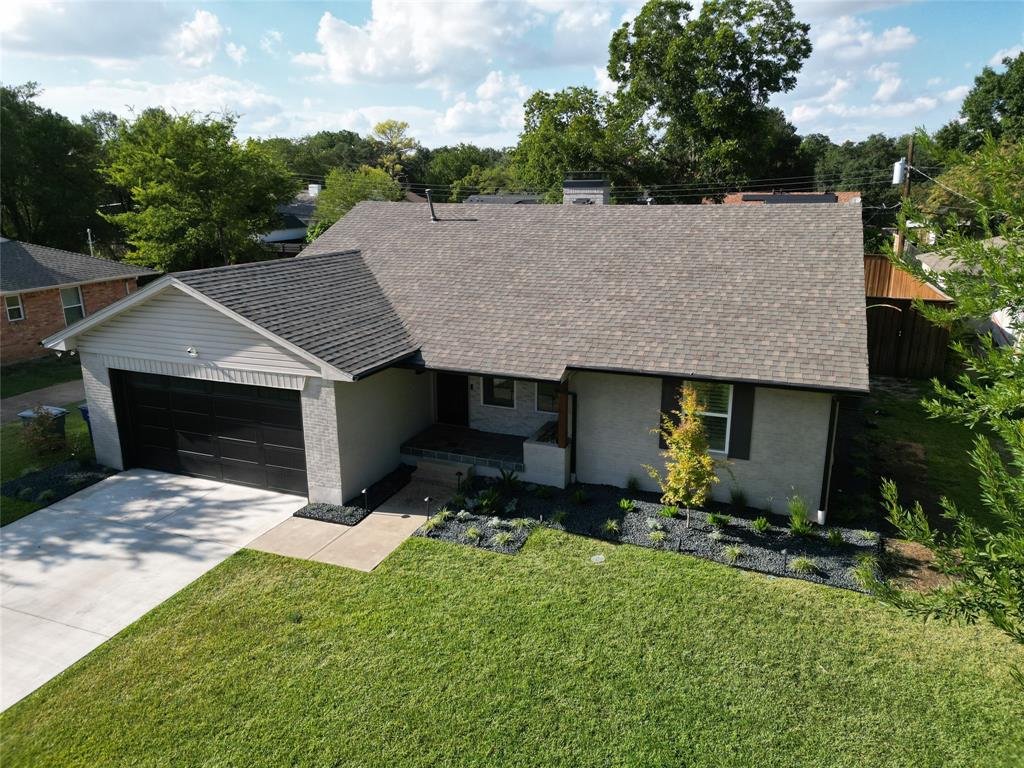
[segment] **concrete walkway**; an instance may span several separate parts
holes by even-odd
[[[4,527],[0,539],[0,708],[5,708],[24,697],[261,534],[289,517],[305,504],[305,498],[147,470],[131,470],[112,477]]]
[[[17,414],[22,411],[31,409],[38,405],[45,405],[64,406],[70,403],[77,403],[85,400],[84,382],[80,379],[53,385],[0,400],[0,422],[4,424],[18,420]]]
[[[332,564],[366,572],[371,571],[426,521],[424,497],[447,498],[451,493],[451,489],[432,481],[414,480],[402,489],[357,525],[352,527],[295,517],[284,521],[250,543],[249,548],[280,555]]]

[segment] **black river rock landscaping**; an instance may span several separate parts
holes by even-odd
[[[413,471],[411,466],[401,464],[398,468],[367,488],[366,499],[361,495],[342,505],[337,505],[326,503],[310,503],[295,512],[292,516],[351,526],[357,524],[409,482]]]
[[[71,459],[46,468],[27,472],[17,479],[11,480],[0,486],[0,494],[8,497],[37,503],[44,506],[51,504],[94,484],[116,473],[114,469],[89,462],[81,462],[75,459]]]
[[[451,498],[415,535],[511,554],[521,549],[532,529],[542,525],[613,543],[621,543],[686,554],[761,573],[801,579],[862,592],[854,572],[865,559],[877,557],[881,541],[876,531],[815,525],[813,535],[803,538],[789,532],[788,517],[750,508],[737,509],[712,501],[705,509],[691,510],[688,523],[684,509],[675,517],[665,517],[658,494],[599,485],[577,484],[564,489],[475,477],[469,492]],[[757,532],[753,521],[762,515],[770,521],[767,530]]]

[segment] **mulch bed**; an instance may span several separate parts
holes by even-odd
[[[116,473],[113,469],[92,463],[85,463],[72,459],[40,470],[34,471],[0,485],[0,494],[12,498],[48,505],[67,497]]]
[[[749,570],[779,576],[802,579],[841,588],[863,591],[853,573],[864,556],[878,557],[880,541],[877,531],[833,526],[815,527],[816,536],[804,538],[789,533],[788,518],[749,508],[735,509],[712,501],[705,509],[690,511],[689,526],[684,516],[669,519],[658,514],[662,507],[658,494],[624,490],[617,487],[579,484],[563,490],[541,486],[523,485],[511,488],[495,480],[475,478],[470,494],[453,498],[446,506],[451,515],[421,528],[416,535],[513,554],[525,543],[531,526],[544,525],[601,540],[687,554]],[[486,509],[480,509],[480,498],[490,489],[500,490],[500,501]],[[811,558],[815,571],[797,574],[791,567],[795,558]],[[708,514],[728,514],[729,522],[719,530],[709,522]],[[753,530],[753,520],[763,515],[769,518],[769,529],[762,533]],[[507,530],[513,534],[511,540],[498,545],[493,537]],[[830,530],[837,530],[843,541],[832,545],[825,537]],[[628,511],[618,506],[623,497],[632,501],[634,507]],[[735,562],[729,562],[730,547],[739,547],[740,553]],[[475,527],[480,536],[466,535]]]
[[[341,505],[336,505],[325,503],[311,503],[296,511],[293,516],[350,526],[357,524],[409,482],[414,468],[401,463],[396,469],[380,480],[367,488],[366,506],[362,494]]]

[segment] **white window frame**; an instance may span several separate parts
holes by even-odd
[[[86,318],[86,313],[81,288],[79,285],[64,288],[59,290],[59,294],[65,321],[65,327],[68,327],[74,323],[68,322],[66,311],[73,308],[80,308],[82,312],[82,319]],[[64,302],[64,291],[73,289],[77,292],[78,302],[77,304],[66,305]]]
[[[703,382],[694,381],[690,382],[694,384],[702,383],[714,385],[724,385],[728,387],[728,404],[726,412],[702,411],[697,412],[699,416],[705,417],[726,418],[725,433],[725,444],[723,449],[713,448],[709,447],[709,453],[724,455],[728,455],[731,430],[731,415],[733,402],[734,386],[731,384],[723,382],[707,381]]]
[[[480,402],[481,406],[491,408],[498,408],[506,410],[515,410],[518,399],[518,380],[512,377],[504,376],[491,376],[481,375],[480,384]],[[496,379],[510,379],[513,383],[513,390],[512,405],[503,405],[485,402],[485,382],[487,378]]]
[[[13,294],[4,297],[4,303],[7,320],[10,322],[20,322],[26,318],[23,300],[21,294]],[[11,317],[11,310],[16,308],[20,316],[16,319]],[[12,307],[8,302],[12,298],[17,301],[16,307]]]
[[[539,389],[541,384],[553,384],[556,388],[556,398],[558,393],[557,389],[558,384],[554,382],[535,382],[535,387],[534,409],[536,413],[553,414],[557,414],[559,411],[557,401],[556,402],[555,410],[551,411],[539,409]]]

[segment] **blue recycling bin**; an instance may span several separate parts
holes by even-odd
[[[68,413],[66,409],[54,406],[42,406],[38,407],[52,418],[51,431],[62,438],[65,436],[65,420]],[[36,409],[29,409],[18,413],[18,416],[24,426],[28,426],[37,416]]]
[[[91,422],[89,416],[89,409],[88,405],[83,404],[78,407],[82,417],[87,426],[90,439],[90,443],[93,443],[93,435],[91,426]]]

